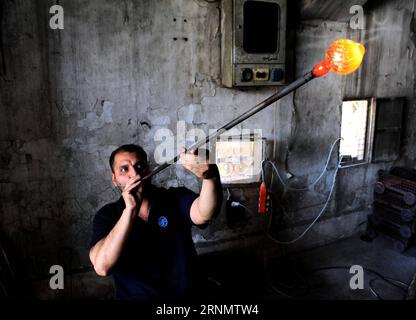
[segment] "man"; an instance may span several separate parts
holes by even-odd
[[[188,297],[195,288],[197,273],[195,269],[196,253],[190,230],[193,225],[204,227],[218,211],[222,200],[222,189],[217,166],[208,163],[208,159],[195,152],[191,154],[182,152],[179,159],[183,166],[202,180],[202,187],[199,195],[183,187],[166,189],[153,186],[148,179],[143,181],[140,180],[150,172],[145,151],[140,146],[129,144],[118,148],[109,156],[113,184],[123,192],[118,201],[106,205],[98,211],[94,219],[89,256],[97,274],[101,276],[113,275],[116,289],[116,299],[140,299],[181,298]]]

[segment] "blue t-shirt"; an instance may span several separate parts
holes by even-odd
[[[140,218],[136,218],[120,257],[112,271],[116,289],[116,299],[141,299],[178,298],[185,297],[189,292],[195,278],[194,270],[196,259],[196,252],[192,239],[191,228],[193,224],[190,217],[190,209],[193,202],[199,195],[183,187],[166,189],[150,186],[152,190],[152,202],[147,223]],[[92,247],[109,233],[118,221],[125,207],[124,200],[121,196],[118,201],[106,205],[97,212],[93,224],[93,230],[90,247]]]

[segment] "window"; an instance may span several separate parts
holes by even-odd
[[[261,162],[263,159],[263,139],[260,137],[252,134],[250,135],[227,136],[221,135],[216,142],[215,151],[216,163],[219,169],[221,180],[223,184],[237,184],[258,182],[261,177]]]
[[[341,131],[341,139],[339,152],[342,157],[341,164],[343,166],[372,162],[385,162],[398,160],[400,156],[401,141],[403,128],[402,127],[405,102],[405,98],[370,98],[372,99],[351,100],[343,101],[342,108]]]
[[[341,134],[342,141],[341,139],[339,152],[342,157],[342,165],[346,165],[366,162],[368,159],[368,154],[366,148],[368,145],[368,135],[369,131],[368,128],[371,100],[366,99],[364,100],[358,100],[344,101],[342,105]]]
[[[402,133],[402,127],[404,115],[405,98],[395,98],[389,99],[377,99],[377,105],[375,117],[374,138],[374,144],[372,158],[372,162],[385,162],[398,160],[400,156]]]

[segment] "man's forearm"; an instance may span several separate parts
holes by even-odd
[[[128,235],[133,223],[134,215],[125,208],[119,220],[107,236],[99,241],[90,251],[90,259],[97,274],[103,276],[107,276],[117,261],[120,256]]]
[[[198,208],[199,214],[201,219],[207,221],[211,219],[219,208],[220,203],[221,205],[223,195],[222,194],[222,187],[219,174],[217,168],[215,168],[216,171],[210,179],[203,179],[200,194],[198,201]]]

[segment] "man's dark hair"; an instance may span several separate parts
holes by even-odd
[[[127,144],[119,147],[111,153],[109,160],[109,163],[112,171],[114,172],[113,166],[115,157],[118,153],[124,152],[135,153],[139,156],[140,156],[141,160],[145,161],[147,165],[147,155],[143,148],[137,145],[133,144]]]

